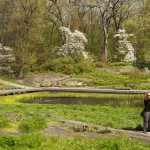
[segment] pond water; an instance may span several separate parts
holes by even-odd
[[[71,98],[65,97],[67,98],[45,98],[33,99],[24,101],[24,103],[32,103],[49,104],[80,104],[95,105],[99,104],[100,105],[106,106],[121,107],[143,107],[143,101],[140,97],[139,99],[127,98],[121,99],[123,98],[116,98],[118,99],[114,98]]]

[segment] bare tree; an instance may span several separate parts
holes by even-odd
[[[102,29],[104,38],[103,41],[104,39],[103,43],[104,42],[102,51],[101,52],[100,60],[102,61],[106,61],[107,63],[108,57],[108,32],[110,25],[113,16],[111,6],[111,0],[96,0],[96,7],[98,8],[101,18]]]
[[[124,21],[130,18],[132,13],[134,9],[134,6],[135,0],[112,0],[111,3],[112,6],[110,7],[112,7],[113,19],[116,31],[117,33],[118,31],[118,30],[122,28],[122,25]]]

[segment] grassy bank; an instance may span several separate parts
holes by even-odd
[[[104,66],[98,67],[89,72],[78,73],[74,73],[69,76],[63,75],[63,78],[64,77],[68,78],[66,83],[64,82],[59,82],[61,83],[55,86],[74,86],[72,85],[68,85],[68,81],[72,82],[75,81],[80,82],[83,84],[77,86],[83,86],[87,87],[91,86],[92,87],[113,89],[116,88],[126,88],[144,90],[149,90],[150,88],[149,81],[150,83],[150,75],[144,70],[139,70],[138,68],[128,65],[123,64],[123,66],[118,66],[117,64],[113,65]],[[52,72],[35,73],[31,73],[27,75],[26,74],[25,80],[19,80],[14,76],[7,75],[3,76],[0,76],[0,78],[5,79],[3,80],[19,83],[24,85],[33,86],[39,86],[43,84],[46,86],[45,83],[51,83],[55,82],[54,78],[59,80],[62,76],[61,72],[54,72],[50,71]]]
[[[17,103],[25,100],[32,99],[42,98],[55,97],[62,97],[79,98],[114,98],[118,99],[120,98],[124,99],[127,98],[131,98],[135,99],[138,98],[143,99],[144,97],[144,95],[142,94],[98,94],[88,93],[90,94],[86,93],[58,93],[42,92],[38,93],[38,92],[36,93],[31,93],[18,95],[2,96],[1,95],[0,102],[1,103]]]
[[[111,68],[104,68],[101,70],[96,70],[92,72],[88,73],[86,73],[75,75],[76,78],[83,79],[81,78],[86,78],[92,80],[89,82],[82,82],[86,85],[89,86],[93,86],[101,88],[122,88],[139,89],[144,89],[142,90],[148,89],[146,90],[150,89],[149,82],[149,75],[144,74],[144,73],[136,68],[129,68],[127,67],[122,69],[116,68],[117,69]]]

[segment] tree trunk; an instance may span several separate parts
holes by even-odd
[[[21,60],[20,69],[18,78],[21,79],[22,79],[24,74],[23,75],[24,69],[24,50],[22,48]]]
[[[21,79],[23,78],[23,65],[21,65],[20,68],[20,70],[18,78]]]
[[[108,58],[108,49],[107,51],[108,45],[108,32],[106,28],[107,27],[103,27],[104,37],[104,42],[102,52],[102,54],[100,58],[100,61],[107,62]]]

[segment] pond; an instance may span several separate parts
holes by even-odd
[[[116,107],[143,107],[143,100],[140,98],[135,98],[137,99],[133,98],[73,98],[65,97],[61,98],[63,97],[56,98],[57,97],[53,98],[42,98],[26,100],[25,99],[24,103],[31,103],[48,104],[79,104],[96,105],[111,106]]]

